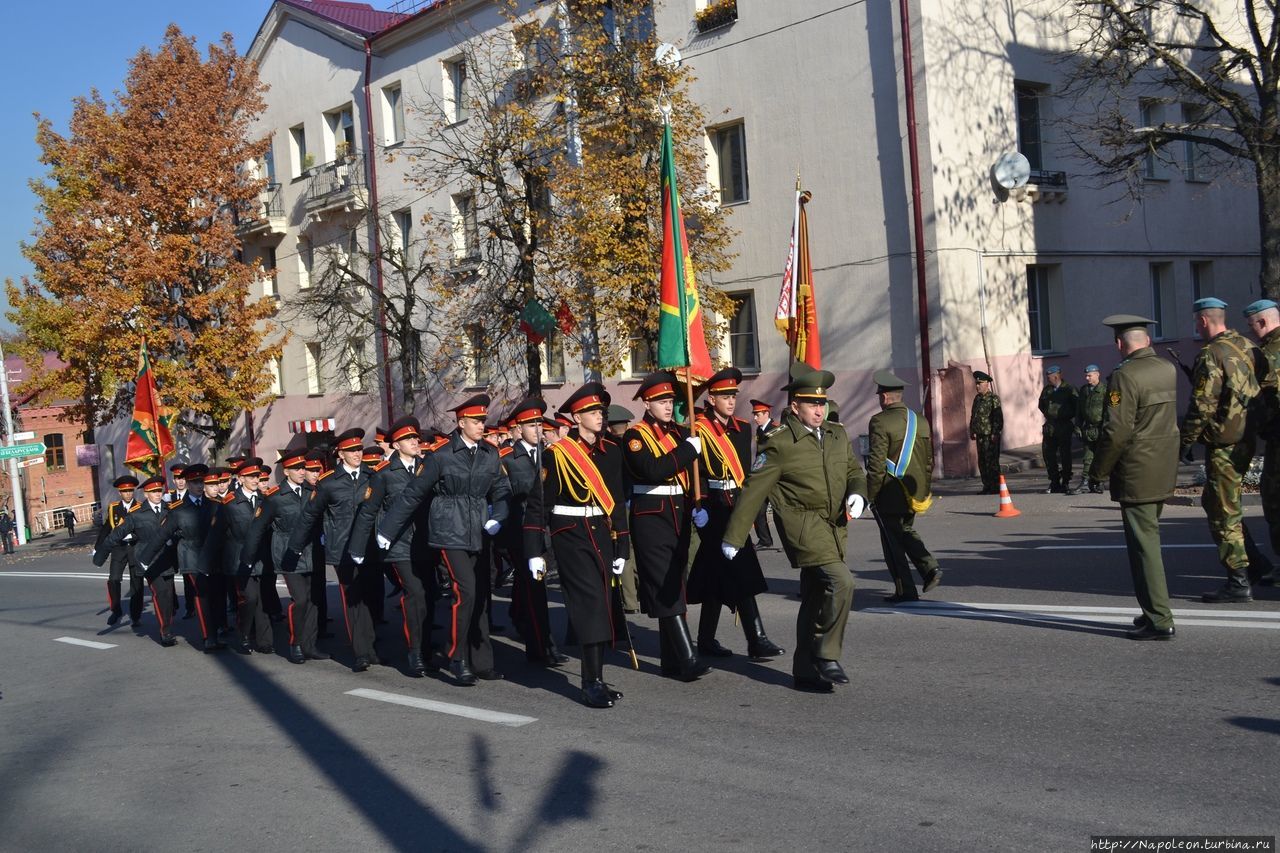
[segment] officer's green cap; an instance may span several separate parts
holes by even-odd
[[[1280,307],[1275,301],[1266,298],[1254,301],[1244,308],[1243,313],[1245,317],[1249,317],[1262,311]]]
[[[1112,314],[1103,319],[1103,325],[1110,327],[1117,333],[1136,327],[1144,327],[1154,324],[1153,320],[1136,315],[1126,314]]]
[[[1193,302],[1193,313],[1197,313],[1204,310],[1213,309],[1224,309],[1228,307],[1227,302],[1215,297],[1204,297]]]
[[[992,382],[992,376],[982,371],[974,371],[973,375],[976,382]]]
[[[627,423],[635,419],[631,411],[620,405],[616,404],[611,404],[608,409],[607,414],[607,420],[608,424]]]
[[[799,376],[793,376],[792,380],[782,389],[788,392],[793,399],[815,402],[823,402],[827,400],[826,393],[834,382],[834,376],[830,371],[809,369],[807,373]]]
[[[873,375],[873,380],[877,386],[877,391],[887,391],[900,390],[905,387],[906,382],[888,370],[878,370]]]

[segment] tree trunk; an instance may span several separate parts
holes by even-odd
[[[525,349],[528,378],[528,389],[527,393],[531,396],[541,396],[542,392],[541,377],[541,353],[540,346],[526,337]]]
[[[83,401],[85,413],[85,421],[84,444],[89,445],[96,445],[96,434],[95,421],[97,416],[92,404],[94,394],[86,387]],[[102,502],[101,486],[99,477],[102,457],[101,448],[98,448],[99,463],[94,466],[94,474],[92,478],[93,502],[101,506]]]
[[[1280,300],[1280,153],[1269,149],[1255,161],[1257,181],[1258,207],[1260,234],[1260,281],[1262,294],[1267,298]]]

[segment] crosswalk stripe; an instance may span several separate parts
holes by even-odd
[[[53,641],[79,646],[96,649],[106,649],[115,648],[116,644],[105,643],[64,636],[56,638]]]
[[[348,691],[344,694],[353,696],[452,715],[510,727],[521,727],[537,721],[537,718],[501,712],[410,696],[369,689],[361,688]]]

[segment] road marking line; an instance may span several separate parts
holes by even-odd
[[[991,618],[1053,622],[1075,622],[1088,621],[1125,624],[1140,612],[1133,608],[1098,606],[1044,606],[1003,604],[944,602],[921,602],[895,607],[880,607],[866,608],[864,612],[879,614],[913,615],[917,616],[938,615],[966,618]],[[1250,628],[1280,630],[1280,612],[1245,612],[1218,610],[1173,610],[1175,624],[1207,627]]]
[[[512,727],[521,727],[537,721],[537,718],[495,711],[375,690],[362,688],[348,691],[344,694],[353,696],[432,711]]]
[[[0,577],[49,578],[89,579],[102,580],[108,579],[109,575],[105,573],[71,572],[44,572],[0,570]]]
[[[924,600],[884,610],[915,611],[942,609],[1013,611],[1043,613],[1090,613],[1135,616],[1140,612],[1134,607],[1093,606],[1071,605],[1032,605],[993,603],[979,603]],[[1176,610],[1174,615],[1181,614],[1189,618],[1206,617],[1216,617],[1242,619],[1280,619],[1280,611],[1243,611],[1214,609]]]
[[[105,643],[64,636],[56,639],[53,641],[96,649],[108,649],[117,647],[116,644]]]
[[[1104,545],[1046,545],[1036,546],[1033,550],[1123,550],[1128,547],[1124,544],[1106,544]],[[1193,544],[1161,544],[1162,550],[1177,549],[1208,549],[1218,547],[1212,543],[1195,543]]]

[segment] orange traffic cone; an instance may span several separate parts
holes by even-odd
[[[1019,516],[1020,512],[1013,504],[1004,476],[1000,474],[999,489],[999,504],[998,511],[994,516],[1000,518],[1010,518]]]

